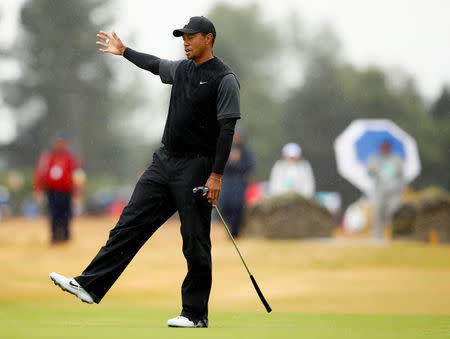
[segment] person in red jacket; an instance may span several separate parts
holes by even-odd
[[[34,172],[34,181],[33,186],[36,200],[40,205],[44,201],[44,191],[47,195],[51,229],[51,243],[55,243],[68,241],[70,237],[69,223],[72,216],[72,196],[81,189],[74,183],[74,174],[76,170],[81,169],[81,163],[80,159],[69,151],[67,139],[64,133],[60,132],[56,138],[52,150],[45,150],[41,153]]]

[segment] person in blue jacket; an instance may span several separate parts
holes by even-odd
[[[230,153],[228,160],[225,166],[224,173],[222,179],[222,190],[218,203],[225,220],[229,224],[232,235],[237,238],[243,219],[243,211],[245,203],[245,193],[247,186],[247,179],[248,173],[254,168],[254,158],[253,153],[250,148],[246,143],[244,134],[241,129],[236,128]]]

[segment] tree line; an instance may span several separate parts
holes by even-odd
[[[213,51],[235,70],[241,85],[241,106],[243,117],[239,124],[244,129],[257,158],[257,166],[253,176],[267,180],[272,165],[280,156],[281,147],[286,143],[293,141],[301,145],[314,170],[318,190],[337,191],[342,193],[347,203],[361,194],[337,174],[332,144],[334,140],[352,120],[359,118],[389,118],[415,138],[418,143],[423,171],[412,187],[419,188],[430,185],[438,185],[450,190],[450,172],[442,169],[450,169],[450,90],[445,86],[432,104],[426,104],[415,84],[414,79],[404,72],[393,72],[374,66],[359,70],[341,55],[339,39],[329,26],[310,33],[297,16],[288,17],[284,26],[289,28],[290,34],[276,31],[272,25],[263,21],[260,9],[255,5],[234,7],[226,4],[215,5],[207,16],[215,23],[218,35]],[[88,0],[72,1],[43,0],[25,2],[20,16],[23,32],[14,49],[2,53],[19,61],[22,72],[18,79],[2,84],[1,89],[7,104],[15,109],[19,130],[15,141],[0,149],[0,156],[5,156],[12,167],[33,167],[40,151],[49,145],[57,129],[67,129],[75,148],[83,157],[88,174],[100,176],[107,174],[126,179],[135,179],[137,171],[145,165],[155,145],[145,145],[137,138],[130,138],[121,130],[118,117],[132,112],[140,105],[148,105],[152,97],[144,101],[137,88],[119,89],[113,85],[117,80],[111,65],[99,56],[93,41],[93,34],[110,23],[113,18],[103,15],[104,20],[94,19],[92,13],[104,9],[104,2]],[[283,55],[301,66],[303,75],[290,86],[280,86],[280,72],[287,72],[296,65],[280,62]]]

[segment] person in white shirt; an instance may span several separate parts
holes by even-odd
[[[287,143],[282,150],[282,158],[275,163],[271,171],[269,183],[270,196],[280,195],[287,192],[295,192],[307,198],[313,198],[315,193],[315,181],[310,162],[302,158],[302,149],[297,143]]]

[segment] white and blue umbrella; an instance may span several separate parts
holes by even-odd
[[[388,142],[391,144],[391,152],[396,153],[403,161],[403,168],[405,180],[410,183],[420,174],[421,168],[418,150],[415,140],[408,134],[391,121],[386,119],[360,119],[352,122],[336,139],[334,143],[338,173],[362,191],[368,194],[373,190],[374,180],[369,176],[367,168],[367,163],[370,157],[377,154],[379,151],[381,143]]]

